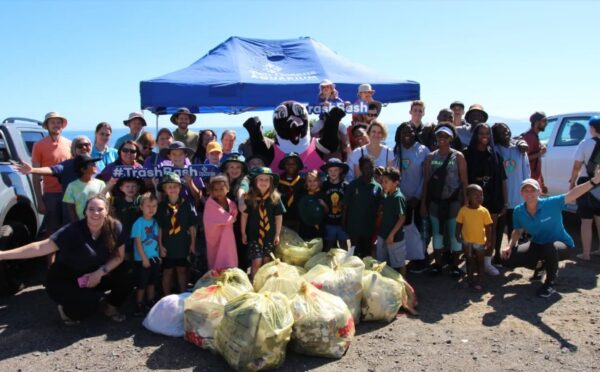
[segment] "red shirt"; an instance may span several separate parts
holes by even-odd
[[[528,146],[528,156],[531,156],[533,154],[538,154],[541,150],[541,144],[537,133],[534,132],[533,129],[531,129],[523,135],[523,139],[527,142]],[[541,157],[536,158],[538,159],[530,160],[531,178],[538,180],[541,183],[542,176]]]

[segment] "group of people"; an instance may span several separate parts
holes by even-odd
[[[448,263],[451,277],[462,278],[461,259],[466,259],[467,284],[475,290],[482,290],[484,275],[498,275],[497,265],[535,268],[534,277],[546,271],[546,280],[537,293],[544,298],[552,295],[559,259],[575,244],[562,225],[561,209],[600,183],[600,173],[596,169],[565,195],[541,198],[546,191],[540,165],[545,149],[538,136],[548,122],[544,113],[538,111],[531,116],[531,130],[515,139],[506,123],[487,124],[488,115],[481,105],[471,105],[465,114],[465,105],[457,101],[439,112],[436,124],[424,124],[425,105],[421,100],[410,103],[410,119],[396,129],[393,146],[386,146],[387,127],[378,117],[383,106],[372,98],[375,92],[368,83],[358,89],[358,98],[369,110],[353,115],[350,125],[340,125],[340,157],[331,157],[319,168],[309,169],[296,152],[288,153],[276,164],[266,164],[261,155],[248,153],[244,144],[234,153],[235,131],[224,131],[219,144],[215,132],[208,129],[196,133],[187,128],[198,119],[188,108],[181,108],[170,117],[175,129],[162,128],[155,137],[142,129],[147,124],[141,113],[132,113],[124,122],[131,132],[116,141],[116,148],[108,147],[113,128],[105,121],[96,126],[94,143],[82,135],[70,141],[61,135],[68,119],[55,112],[46,115],[43,125],[49,135],[34,145],[31,165],[24,162],[15,166],[20,172],[33,174],[39,212],[45,215],[44,224],[47,239],[0,254],[0,260],[19,259],[48,255],[51,264],[46,285],[50,297],[59,304],[59,312],[65,324],[75,323],[96,311],[102,305],[106,315],[117,322],[125,318],[119,309],[135,286],[135,315],[142,315],[156,301],[160,277],[163,295],[187,289],[190,257],[205,257],[208,269],[239,267],[253,275],[269,259],[279,243],[283,226],[297,232],[305,240],[323,238],[324,249],[355,247],[354,253],[361,257],[372,255],[406,275],[408,254],[410,272],[428,271],[437,276]],[[186,168],[193,164],[213,164],[221,174],[208,178],[167,174],[156,180],[112,177],[117,166]],[[323,107],[312,131],[317,137],[330,105],[344,105],[331,81],[321,83],[318,105]],[[428,243],[432,242],[434,263],[429,265]],[[502,233],[507,232],[510,244],[502,248]],[[600,119],[589,124],[600,133]],[[589,258],[589,247],[583,252]]]

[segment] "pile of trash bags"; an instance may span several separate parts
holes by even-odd
[[[296,353],[332,358],[341,358],[346,353],[355,335],[355,324],[361,321],[393,321],[401,307],[413,312],[416,305],[415,292],[398,272],[370,257],[361,260],[353,255],[353,250],[332,249],[328,252],[313,251],[311,257],[299,248],[301,255],[279,254],[258,270],[252,283],[244,272],[236,268],[209,271],[198,280],[192,293],[167,296],[155,305],[144,321],[144,326],[154,332],[183,338],[199,347],[219,353],[233,369],[244,371],[253,371],[276,368],[283,363],[288,345]],[[290,242],[285,247],[299,247],[308,248],[299,244],[299,239],[291,230],[285,233]],[[293,257],[302,257],[304,267],[296,265],[302,260],[289,259]]]

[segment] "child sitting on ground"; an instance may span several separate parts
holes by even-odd
[[[142,212],[142,216],[137,219],[132,227],[131,236],[134,240],[134,254],[136,285],[136,303],[134,316],[143,316],[146,310],[152,307],[155,301],[155,287],[159,280],[161,268],[159,255],[158,242],[158,238],[159,228],[155,217],[157,210],[158,202],[156,196],[149,192],[140,197],[140,208]],[[144,296],[146,295],[146,306],[144,308]]]
[[[325,227],[324,222],[325,217],[328,211],[328,207],[325,201],[325,196],[322,190],[322,182],[317,170],[310,170],[305,177],[305,193],[299,198],[298,205],[298,210],[300,218],[300,222],[299,235],[303,240],[308,241],[317,238],[323,239]]]
[[[348,183],[344,179],[347,172],[350,167],[337,158],[330,158],[325,165],[321,166],[322,171],[327,174],[327,179],[323,184],[322,190],[325,195],[325,200],[328,206],[328,212],[325,221],[325,232],[324,251],[328,251],[333,247],[337,246],[345,250],[349,249],[347,241],[349,237],[342,227],[343,205],[343,199]]]
[[[235,202],[226,197],[229,191],[229,183],[226,176],[220,175],[219,176],[211,177],[208,189],[210,196],[207,200],[204,208],[203,221],[205,233],[207,252],[208,269],[234,268],[238,266],[238,261],[235,236],[233,226],[237,218],[238,210]]]
[[[194,254],[195,250],[196,226],[196,217],[191,204],[180,196],[182,186],[180,177],[176,174],[171,173],[164,176],[159,187],[167,196],[159,205],[156,218],[159,226],[159,241],[160,255],[163,259],[163,273],[162,286],[164,295],[171,294],[173,283],[173,274],[176,270],[179,291],[184,292],[187,284],[188,270],[188,256]]]
[[[404,238],[404,223],[406,219],[406,201],[399,187],[400,183],[400,173],[398,169],[394,168],[388,168],[384,170],[382,177],[382,185],[384,196],[381,202],[381,208],[382,212],[380,229],[378,233],[376,252],[376,256],[377,260],[386,262],[393,268],[399,272],[404,276],[406,275],[406,246]]]
[[[251,181],[250,189],[245,198],[245,208],[241,216],[241,225],[242,243],[248,245],[248,252],[251,263],[251,279],[262,265],[270,261],[270,254],[274,252],[275,246],[279,244],[282,222],[285,209],[279,193],[276,189],[277,182],[279,181],[279,176],[273,173],[270,168],[265,167],[255,169],[250,173]]]
[[[482,290],[485,270],[484,261],[486,249],[490,249],[492,242],[492,220],[489,211],[481,205],[483,201],[483,190],[478,184],[472,184],[467,187],[466,193],[468,201],[468,206],[464,206],[460,209],[457,217],[456,236],[457,240],[462,242],[463,252],[467,260],[467,270],[469,286],[478,291]],[[477,280],[474,279],[474,272],[477,272]]]

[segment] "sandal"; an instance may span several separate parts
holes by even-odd
[[[583,253],[579,254],[577,254],[576,257],[578,260],[585,261],[590,261],[591,259],[591,257],[589,257],[589,254],[587,258],[585,257]]]
[[[58,312],[61,319],[64,325],[69,326],[79,325],[80,321],[69,318],[65,313],[62,305],[58,305]]]
[[[600,249],[593,251],[589,254],[596,256],[600,256]]]
[[[113,305],[106,304],[104,311],[105,316],[112,320],[112,321],[120,323],[124,321],[126,318],[126,316],[120,312],[119,311],[116,307],[112,306]]]

